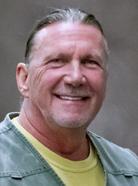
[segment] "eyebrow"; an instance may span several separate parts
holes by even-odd
[[[58,58],[71,60],[72,56],[72,53],[70,52],[63,53],[62,51],[58,53],[57,51],[55,52],[56,51],[53,52],[52,50],[52,52],[45,56],[44,61],[50,60],[52,58]],[[79,57],[80,60],[89,59],[97,60],[102,64],[104,64],[104,60],[102,59],[100,55],[96,54],[94,54],[90,53],[92,54],[87,54],[83,56],[81,56],[81,53]]]
[[[71,54],[67,54],[66,52],[66,54],[61,52],[60,53],[56,52],[53,53],[52,51],[50,54],[45,56],[44,60],[50,60],[51,58],[55,58],[59,57],[57,58],[67,59],[71,59]]]
[[[97,54],[93,55],[94,54],[89,54],[87,55],[86,55],[81,58],[82,60],[85,59],[92,59],[97,60],[101,63],[103,63],[103,62],[102,58],[98,55]]]

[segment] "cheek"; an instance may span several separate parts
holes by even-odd
[[[62,78],[63,76],[63,71],[61,71],[58,69],[46,69],[48,70],[42,69],[44,70],[39,70],[35,71],[35,70],[31,73],[30,78],[30,87],[32,87],[34,91],[39,93],[40,94],[44,93],[53,89],[58,83]]]
[[[91,72],[93,73],[89,74],[89,81],[91,86],[94,90],[96,92],[99,94],[103,94],[105,92],[106,84],[106,73],[103,71],[94,71],[96,72]]]

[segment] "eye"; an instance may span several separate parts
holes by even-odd
[[[59,58],[54,58],[56,59],[52,59],[48,62],[59,63],[61,62],[61,59]]]
[[[90,68],[101,67],[100,61],[99,63],[98,61],[91,59],[84,59],[83,61],[82,59],[82,64],[86,65],[85,66]]]
[[[48,61],[49,66],[50,64],[51,66],[57,68],[55,67],[60,67],[64,65],[64,63],[65,63],[63,59],[59,58],[54,58]]]

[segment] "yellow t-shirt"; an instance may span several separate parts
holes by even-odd
[[[61,156],[55,153],[49,149],[41,143],[34,137],[28,132],[18,123],[17,118],[15,118],[12,120],[15,126],[27,139],[41,155],[49,164],[54,170],[64,183],[67,186],[104,186],[105,184],[103,167],[102,167],[97,155],[97,154],[92,152],[92,150],[90,150],[90,152],[89,156],[85,160],[79,161],[74,161],[64,158]]]

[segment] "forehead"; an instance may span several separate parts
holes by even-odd
[[[56,40],[69,39],[67,38],[80,39],[86,41],[88,41],[90,38],[93,42],[94,41],[100,42],[101,41],[103,37],[101,33],[95,26],[77,23],[73,23],[67,22],[68,23],[60,22],[62,23],[58,23],[52,24],[48,26],[43,28],[39,31],[36,34],[34,40],[34,44],[37,45],[42,45],[45,41],[48,43]]]
[[[103,43],[103,37],[101,33],[95,26],[77,23],[66,23],[63,22],[59,23],[55,23],[43,28],[39,31],[36,34],[34,38],[32,50],[32,54],[33,56],[38,55],[38,51],[40,56],[43,53],[47,53],[48,51],[52,51],[55,49],[59,51],[60,49],[64,51],[65,49],[67,52],[67,48],[71,51],[76,46],[82,50],[82,51],[87,50],[85,51],[91,50],[95,51],[97,50],[100,54],[103,53],[104,44]]]

